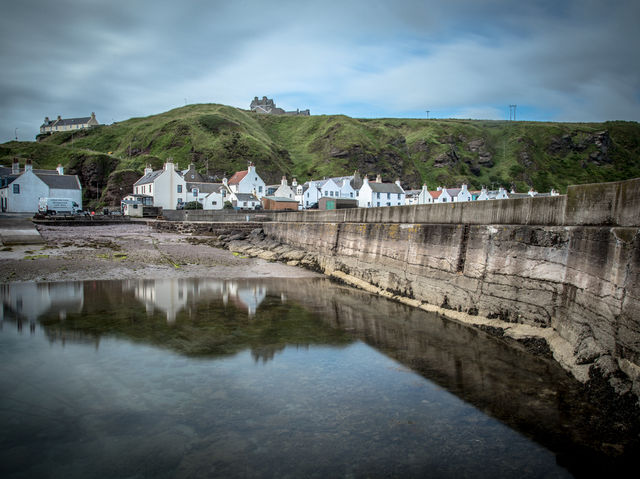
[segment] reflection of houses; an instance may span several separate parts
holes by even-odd
[[[178,315],[183,310],[188,311],[200,301],[210,299],[221,299],[225,305],[230,301],[238,308],[246,311],[250,317],[254,316],[259,305],[265,299],[267,290],[266,286],[249,283],[245,285],[236,281],[179,279],[166,279],[162,280],[130,280],[125,282],[123,286],[124,290],[133,292],[136,299],[143,303],[148,313],[152,313],[158,310],[165,314],[169,324],[175,322]]]
[[[0,319],[10,318],[19,321],[27,321],[34,324],[41,316],[54,314],[61,319],[65,319],[68,313],[78,313],[82,310],[84,298],[83,283],[78,282],[44,283],[12,283],[0,285],[0,298],[2,306]]]
[[[238,282],[230,281],[225,283],[227,289],[228,297],[238,307],[247,311],[249,317],[254,317],[258,307],[266,297],[267,287],[262,284],[255,284],[254,282],[244,285]]]

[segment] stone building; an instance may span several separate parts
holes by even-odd
[[[284,115],[301,116],[310,116],[310,109],[303,110],[289,111],[288,112],[281,108],[277,107],[273,99],[270,99],[264,96],[260,100],[256,95],[250,105],[251,111],[262,114]]]
[[[90,117],[62,119],[60,115],[54,120],[50,120],[49,117],[45,117],[44,122],[40,127],[40,134],[52,133],[60,131],[68,131],[88,128],[99,125],[94,112],[92,112]]]

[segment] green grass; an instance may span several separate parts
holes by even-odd
[[[159,114],[76,132],[56,133],[39,142],[10,142],[0,145],[0,162],[9,166],[13,157],[32,159],[38,168],[54,168],[61,162],[68,173],[80,174],[83,185],[94,185],[87,199],[100,197],[95,188],[109,187],[108,183],[121,177],[113,172],[124,171],[141,173],[147,163],[157,170],[170,157],[184,170],[192,161],[199,169],[221,177],[245,168],[248,161],[253,161],[267,183],[278,183],[282,175],[295,176],[301,182],[314,178],[351,174],[358,169],[362,175],[382,174],[385,181],[392,181],[399,177],[406,187],[418,188],[425,181],[431,189],[441,185],[451,186],[466,182],[472,188],[513,184],[524,192],[531,186],[546,192],[552,187],[564,192],[569,184],[618,180],[640,176],[640,125],[634,122],[574,123],[521,122],[439,119],[355,119],[342,115],[299,117],[261,115],[219,104],[200,104],[182,107]],[[601,149],[593,140],[599,132],[607,132],[609,143],[603,162],[595,158]],[[438,158],[454,154],[457,159],[444,167],[433,166]],[[470,145],[480,139],[483,143],[480,151],[471,151]],[[572,138],[568,148],[559,148],[564,138]]]

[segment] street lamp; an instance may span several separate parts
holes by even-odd
[[[15,128],[14,130],[15,138],[16,142],[18,139],[17,130],[19,129]]]

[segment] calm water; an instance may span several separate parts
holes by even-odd
[[[582,427],[590,405],[581,403],[574,381],[552,363],[505,345],[502,341],[435,316],[329,283],[325,280],[224,281],[208,280],[123,281],[0,285],[3,308],[0,337],[0,475],[5,478],[22,477],[141,477],[566,477],[580,472],[579,464],[589,452],[589,431]]]

